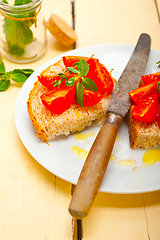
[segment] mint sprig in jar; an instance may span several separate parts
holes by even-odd
[[[0,32],[0,44],[2,56],[7,59],[14,62],[21,63],[25,63],[34,61],[40,58],[45,53],[47,40],[46,39],[46,30],[44,16],[42,10],[42,0],[14,0],[14,2],[10,0],[2,0],[0,3],[0,13],[1,17]]]

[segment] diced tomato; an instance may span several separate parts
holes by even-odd
[[[99,63],[100,65],[101,72],[102,74],[101,79],[104,83],[105,87],[104,85],[105,92],[108,91],[109,91],[113,90],[114,86],[114,84],[112,78],[110,74],[103,64]]]
[[[50,89],[50,90],[54,90],[55,88],[60,89],[64,88],[66,87],[66,83],[65,79],[60,78],[60,76],[58,75],[56,75],[52,77],[48,77],[38,76],[38,80],[40,81],[42,85]],[[68,80],[69,79],[76,76],[76,74],[74,73],[66,73],[65,75],[66,77],[67,82]],[[60,80],[61,81],[60,86],[59,84],[56,88],[55,83]]]
[[[98,92],[94,92],[90,90],[88,90],[84,88],[83,89],[83,103],[84,107],[88,107],[92,106],[96,104],[101,100],[103,96]]]
[[[87,77],[93,80],[95,83],[98,89],[98,92],[103,93],[112,90],[114,86],[113,81],[109,73],[105,67],[103,66],[105,65],[100,64],[98,59],[92,58],[90,58],[87,62],[89,65],[89,71],[86,77]]]
[[[135,89],[129,93],[129,95],[133,102],[134,101],[136,103],[140,102],[141,101],[146,97],[152,94],[157,92],[157,97],[158,95],[158,91],[156,90],[158,81],[154,82],[153,82],[149,84],[142,86],[136,89]]]
[[[75,97],[75,86],[71,86],[73,87],[68,87],[57,91],[57,88],[48,92],[49,93],[43,94],[42,93],[41,99],[44,106],[49,110],[55,114],[60,114],[64,112],[64,111],[68,109],[73,102]]]
[[[157,115],[157,119],[156,119],[159,127],[160,129],[160,101],[158,104]]]
[[[86,60],[89,66],[89,71],[87,75],[85,76],[87,77],[94,81],[97,86],[98,90],[98,92],[103,93],[109,91],[110,91],[113,89],[114,85],[113,81],[109,73],[103,64],[99,63],[99,60],[95,58],[90,58],[88,59],[87,57],[71,56],[65,56],[64,58],[63,56],[63,61],[66,67],[69,67],[74,65],[74,63],[79,61],[79,59],[83,59]]]
[[[157,117],[157,113],[158,101],[157,94],[155,93],[149,96],[148,96],[140,102],[135,106],[132,112],[132,116],[139,121],[144,122],[151,122],[155,121]]]
[[[74,65],[74,63],[78,62],[81,58],[82,59],[86,60],[87,58],[87,57],[73,56],[66,56],[62,57],[64,65],[67,67],[75,66]]]
[[[52,90],[53,88],[54,90],[54,85],[56,81],[60,80],[60,76],[58,75],[57,75],[50,77],[38,76],[38,79],[42,85]],[[65,81],[63,81],[60,86],[63,87],[65,85]]]
[[[160,99],[160,80],[157,85],[157,94],[159,101]]]
[[[149,84],[155,81],[160,81],[160,72],[156,72],[158,73],[148,74],[150,75],[145,75],[141,76],[141,78],[145,84]]]
[[[41,99],[44,106],[52,112],[56,114],[60,114],[69,108],[72,103],[75,103],[75,93],[76,85],[77,81],[82,79],[77,79],[76,83],[72,86],[66,86],[66,80],[67,80],[78,75],[76,73],[72,73],[67,71],[61,78],[58,74],[53,76],[48,74],[41,74],[38,78],[42,85],[43,85],[51,90],[48,93],[42,94]],[[75,56],[64,56],[63,61],[65,66],[68,67],[74,66],[74,63],[78,62],[81,59],[86,60],[89,66],[89,73],[85,76],[93,80],[97,86],[98,91],[94,92],[83,87],[83,106],[88,107],[92,106],[96,104],[101,100],[103,96],[102,94],[107,91],[108,92],[112,90],[114,86],[114,84],[111,76],[103,64],[99,63],[99,60],[95,58],[91,58]],[[58,82],[58,86],[54,85]]]

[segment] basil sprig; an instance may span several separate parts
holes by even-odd
[[[157,87],[156,88],[159,93],[160,93],[160,80],[157,84]]]
[[[14,55],[21,56],[24,54],[26,46],[30,44],[33,40],[33,33],[31,29],[30,28],[34,23],[36,21],[32,20],[20,21],[16,21],[9,18],[12,18],[12,14],[10,14],[8,18],[6,16],[4,19],[3,30],[5,34],[6,40],[5,44],[5,48],[10,54]],[[35,15],[35,11],[28,11],[30,12],[20,13],[20,11],[17,15],[13,15],[14,18],[25,18],[32,17]],[[33,0],[15,0],[14,5],[14,6],[23,5],[33,2]],[[3,3],[8,4],[7,0],[2,0]]]
[[[156,64],[158,64],[157,68],[160,68],[160,61],[156,62]]]
[[[33,73],[33,70],[31,69],[16,69],[12,71],[7,72],[6,73],[5,68],[2,57],[0,59],[0,91],[4,91],[8,89],[10,85],[11,80],[15,81],[13,82],[21,83],[25,82],[29,76]]]
[[[156,88],[159,93],[160,91],[160,80],[157,84],[157,87]],[[158,64],[157,68],[160,68],[160,61],[156,62],[156,64]]]
[[[87,77],[86,77],[89,71],[89,66],[87,62],[85,60],[81,59],[79,61],[75,63],[73,67],[67,67],[66,74],[68,71],[71,75],[71,73],[77,74],[75,76],[70,78],[67,81],[67,78],[65,74],[61,73],[59,74],[60,78],[61,79],[55,82],[54,81],[54,86],[60,86],[61,82],[61,80],[65,80],[67,86],[71,87],[72,86],[75,84],[76,84],[76,88],[75,99],[78,104],[82,107],[84,107],[83,104],[83,88],[85,88],[92,91],[97,92],[97,87],[94,81]]]

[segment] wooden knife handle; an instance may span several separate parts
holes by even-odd
[[[85,217],[88,213],[91,206],[95,198],[98,191],[104,175],[111,155],[115,140],[117,132],[117,125],[122,119],[121,117],[116,115],[112,113],[108,113],[106,121],[101,128],[93,144],[85,162],[73,194],[71,202],[69,207],[69,211],[72,216],[78,219]]]

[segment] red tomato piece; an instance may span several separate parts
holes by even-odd
[[[79,59],[83,59],[86,60],[89,66],[89,71],[87,75],[85,76],[87,77],[94,81],[97,86],[98,90],[98,92],[103,93],[109,91],[110,91],[113,89],[114,85],[113,81],[109,73],[103,64],[99,63],[99,60],[95,58],[90,58],[88,59],[87,57],[71,56],[66,56],[62,58],[65,66],[67,67],[74,66],[74,63],[79,61]]]
[[[114,84],[112,78],[110,74],[103,64],[99,63],[100,65],[101,72],[102,74],[101,79],[104,83],[105,87],[104,85],[105,91],[106,93],[106,91],[110,91],[114,88]]]
[[[149,96],[148,96],[140,102],[135,106],[132,112],[132,116],[139,121],[144,122],[152,122],[156,120],[157,116],[158,101],[157,94],[155,93]]]
[[[87,58],[87,57],[73,56],[65,56],[63,57],[62,57],[64,65],[67,67],[71,67],[72,66],[73,67],[75,63],[79,61],[81,59],[82,59],[86,60]]]
[[[60,114],[64,112],[64,111],[68,109],[73,102],[75,97],[75,86],[70,87],[66,88],[57,91],[57,88],[48,92],[49,93],[43,94],[42,93],[41,100],[42,102],[45,107],[49,110],[55,114]]]
[[[145,84],[149,84],[155,81],[160,81],[160,72],[156,72],[158,73],[148,74],[150,75],[145,75],[141,76],[141,78]]]
[[[133,102],[134,101],[136,103],[138,103],[144,99],[146,97],[152,94],[157,92],[158,95],[158,91],[156,90],[158,81],[155,82],[153,82],[149,84],[142,86],[136,89],[135,89],[129,93],[129,95]]]
[[[100,89],[100,83],[101,85],[100,79],[98,75],[99,65],[99,60],[94,58],[89,58],[87,62],[89,66],[89,71],[87,75],[85,76],[93,80],[95,83],[98,89],[98,93]]]
[[[56,81],[60,80],[60,76],[58,75],[54,75],[56,76],[48,77],[38,76],[38,79],[42,85],[52,90],[53,88],[54,90],[54,85]],[[59,86],[63,87],[65,85],[65,81],[62,81],[61,85]]]
[[[160,129],[160,101],[158,105],[157,115],[157,119],[156,119],[159,127]]]
[[[92,106],[96,104],[101,100],[103,96],[98,92],[94,92],[90,90],[88,90],[84,88],[83,89],[83,103],[84,107],[88,107]]]
[[[98,92],[103,93],[112,90],[114,86],[113,81],[109,73],[103,64],[99,63],[99,60],[94,58],[90,58],[87,62],[89,65],[89,71],[86,77],[87,77],[93,80],[95,83],[98,89]]]

